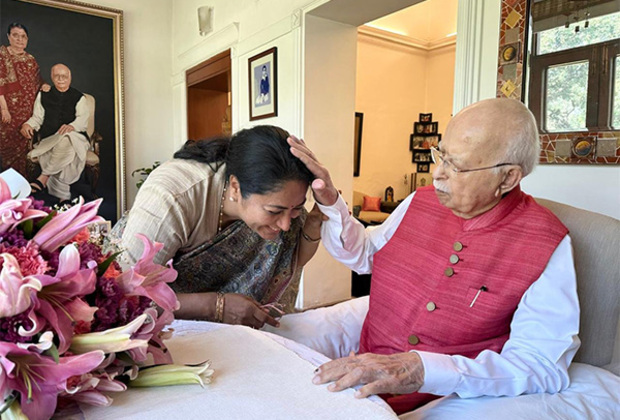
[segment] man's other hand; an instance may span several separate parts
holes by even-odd
[[[28,139],[32,139],[34,132],[34,130],[29,124],[25,123],[21,126],[20,132],[24,137]]]
[[[57,133],[61,135],[63,135],[74,131],[76,129],[71,125],[63,124],[60,128]]]
[[[326,363],[319,367],[313,379],[313,383],[318,384],[334,382],[328,386],[328,390],[335,392],[358,385],[365,385],[355,392],[356,398],[364,398],[370,395],[387,393],[396,394],[408,394],[416,391],[422,386],[424,379],[424,368],[420,357],[416,352],[400,353],[389,355],[381,355],[369,353],[356,355],[352,352],[348,357],[334,360]]]

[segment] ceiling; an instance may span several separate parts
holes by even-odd
[[[457,19],[458,0],[427,0],[386,16],[367,23],[367,25],[375,28],[384,30],[431,43],[438,41],[456,33]]]

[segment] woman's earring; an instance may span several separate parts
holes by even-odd
[[[229,196],[229,200],[232,202],[237,201],[231,196]]]

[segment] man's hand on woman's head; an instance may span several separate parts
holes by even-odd
[[[318,160],[312,151],[308,148],[303,140],[291,135],[287,140],[291,148],[291,152],[295,157],[299,158],[314,175],[317,178],[312,182],[312,187],[316,201],[323,205],[333,205],[336,201],[338,197],[338,192],[332,182],[329,172]]]
[[[369,353],[356,355],[352,352],[348,357],[338,359],[325,363],[317,369],[313,380],[315,384],[333,383],[328,386],[328,390],[335,392],[358,385],[364,385],[354,394],[358,398],[364,398],[370,395],[387,393],[396,394],[408,394],[416,391],[422,386],[424,379],[424,367],[418,354],[414,352],[383,355]]]
[[[279,322],[269,315],[269,309],[265,308],[261,308],[261,305],[253,299],[241,294],[231,293],[224,294],[224,307],[223,322],[227,324],[237,324],[249,326],[256,329],[260,329],[266,323],[274,327],[279,327]]]

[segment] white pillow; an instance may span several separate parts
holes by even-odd
[[[603,420],[620,419],[620,377],[600,368],[580,363],[573,363],[569,369],[571,384],[566,390],[555,394],[532,394],[513,397],[484,397],[463,399],[453,395],[436,400],[412,412],[399,416],[401,420],[465,419],[470,420],[486,420],[491,419],[514,420],[548,419]]]

